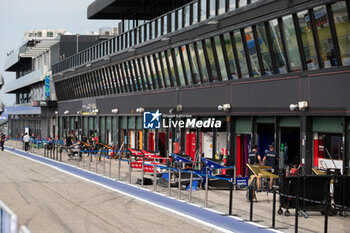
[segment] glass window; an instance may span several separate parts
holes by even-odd
[[[311,28],[309,14],[308,16],[308,11],[302,11],[297,14],[301,35],[301,39],[302,39],[305,56],[305,58],[307,65],[307,69],[310,70],[314,70],[319,69],[318,61],[317,60],[317,56],[315,48],[315,45]]]
[[[127,84],[125,78],[123,77],[125,77],[123,73],[119,64],[117,66],[116,64],[118,75],[119,76],[122,86],[122,88],[125,93],[128,92]]]
[[[229,0],[229,10],[237,9],[236,8],[236,0]]]
[[[145,57],[144,58],[145,66],[145,70],[147,75],[147,79],[150,84],[151,89],[153,89],[154,85],[153,87],[153,82],[151,73],[150,68],[150,64],[147,56]]]
[[[138,87],[138,90],[143,90],[143,87],[142,78],[140,74],[139,68],[137,63],[137,59],[133,60],[132,62],[134,73],[135,75],[138,80],[137,85],[138,85],[137,89]]]
[[[174,32],[176,30],[175,25],[176,27],[176,22],[175,24],[176,20],[176,12],[172,12],[171,15],[171,32]]]
[[[192,24],[194,24],[198,22],[198,2],[196,2],[192,4],[192,13],[193,17],[192,21],[193,20]]]
[[[209,18],[214,17],[216,14],[216,0],[209,0],[210,8],[210,13]]]
[[[320,55],[322,59],[323,63],[323,67],[326,68],[337,66],[336,54],[335,53],[334,45],[330,29],[329,20],[328,21],[327,11],[325,6],[320,6],[313,9],[314,14],[314,18],[318,35],[318,37],[320,48]]]
[[[249,74],[245,56],[246,56],[243,45],[243,43],[240,31],[235,31],[234,34],[234,38],[237,50],[238,58],[240,63],[240,67],[242,76],[242,78],[249,78]]]
[[[264,24],[260,24],[256,26],[257,30],[257,33],[260,46],[260,49],[266,75],[272,75],[273,73],[273,68],[270,51],[269,52],[268,39],[266,33]],[[274,33],[272,30],[274,29],[271,29],[271,36],[272,38]]]
[[[181,29],[182,28],[183,18],[183,11],[184,10],[180,9],[177,11],[178,17],[178,29]]]
[[[184,26],[186,27],[190,25],[190,7],[189,5],[185,7],[184,10]]]
[[[247,0],[239,0],[239,7],[242,7],[247,5]]]
[[[175,59],[178,71],[180,84],[181,86],[185,86],[185,82],[184,71],[182,66],[181,59],[180,55],[179,48],[175,48]]]
[[[218,60],[220,69],[220,73],[221,73],[222,80],[228,80],[228,76],[226,68],[225,61],[223,53],[223,51],[220,38],[219,36],[216,36],[214,39],[217,55]]]
[[[212,44],[210,39],[206,39],[205,42],[207,52],[208,56],[209,64],[210,65],[210,69],[212,73],[213,82],[218,82],[219,80],[219,75],[216,67],[215,60],[213,52]]]
[[[129,62],[125,62],[124,64],[125,70],[126,75],[127,75],[130,88],[131,91],[136,91],[135,87],[134,89],[135,79],[134,81],[135,77],[136,76],[134,76],[132,71],[132,67],[131,67]]]
[[[160,84],[163,89],[165,87],[164,82],[163,75],[160,63],[161,61],[158,55],[158,53],[157,53],[153,56],[152,56],[155,69],[157,71],[156,73],[159,79]],[[158,80],[157,81],[158,83]]]
[[[145,87],[145,89],[151,89],[147,80],[147,75],[145,71],[145,68],[143,63],[143,59],[141,58],[138,60],[139,62],[138,66],[139,65],[140,74],[142,74],[143,79]]]
[[[196,83],[200,83],[200,79],[199,68],[195,51],[194,45],[192,42],[189,46],[189,53],[187,53],[189,62],[192,64],[193,73],[192,74],[194,79]]]
[[[252,27],[249,27],[244,29],[246,41],[250,58],[253,74],[254,77],[258,77],[261,76],[261,73],[258,58],[257,51],[253,34]],[[258,42],[259,44],[259,41]]]
[[[150,63],[151,67],[151,74],[153,74],[153,82],[154,82],[157,89],[159,89],[159,85],[158,78],[159,78],[158,73],[159,73],[158,68],[155,63],[153,55],[150,55],[149,58]]]
[[[178,86],[175,74],[175,70],[171,52],[169,49],[166,53],[167,55],[167,59],[169,63],[169,68],[171,75],[172,78],[171,78],[174,85],[174,86]]]
[[[168,32],[168,27],[167,29],[168,25],[168,21],[167,23],[168,19],[168,16],[167,15],[163,17],[163,35],[167,34]]]
[[[278,73],[287,73],[286,63],[284,49],[283,51],[283,46],[281,38],[281,34],[277,18],[276,20],[271,20],[269,23],[271,38],[272,38],[273,52],[276,60],[277,70],[278,68]]]
[[[157,20],[158,24],[157,30],[158,28],[157,37],[162,35],[162,18],[158,18]]]
[[[227,34],[224,34],[224,41],[226,49],[228,59],[229,67],[230,65],[231,77],[229,78],[236,79],[238,78],[235,62],[233,50],[230,38],[230,36],[227,32]]]
[[[115,75],[113,71],[113,69],[114,68],[111,67],[107,68],[110,76],[112,88],[112,90],[114,94],[117,93],[118,93],[116,83],[116,79]]]
[[[117,67],[116,66],[112,66],[113,74],[115,80],[113,81],[116,82],[118,88],[117,89],[119,93],[122,93],[123,92],[122,85],[120,81],[120,80],[117,70],[116,71]]]
[[[125,81],[125,84],[128,88],[128,92],[132,92],[133,90],[130,77],[129,76],[128,71],[126,67],[126,64],[125,63],[121,63],[120,65],[122,74]]]
[[[332,5],[332,11],[334,19],[334,22],[336,30],[338,42],[342,64],[345,65],[350,65],[350,33],[349,16],[347,15],[347,11],[346,4],[343,0]]]
[[[283,26],[284,33],[285,37],[286,50],[289,63],[290,70],[293,71],[300,71],[301,69],[301,64],[300,55],[299,51],[298,46],[295,29],[293,22],[293,19],[291,15],[282,18]]]
[[[139,28],[140,32],[139,30],[140,36],[139,35],[140,38],[140,43],[143,43],[144,41],[144,26],[140,26]]]
[[[171,85],[169,74],[169,72],[166,60],[166,55],[164,51],[162,52],[161,53],[161,57],[163,69],[164,71],[165,83],[167,87],[170,87]]]
[[[200,8],[201,8],[200,11],[201,12],[200,19],[202,21],[206,19],[207,17],[206,11],[207,7],[206,9],[207,1],[205,0],[200,0],[200,5],[201,3]]]
[[[225,13],[226,4],[226,0],[219,0],[219,5],[218,14],[222,14]]]
[[[205,54],[204,56],[203,46],[201,42],[196,42],[197,49],[198,51],[200,66],[201,71],[203,76],[202,82],[204,83],[209,82],[209,77],[207,68],[205,60]]]
[[[150,39],[150,25],[152,24],[149,23],[145,25],[146,35],[145,41],[146,41]]]
[[[183,57],[185,67],[184,67],[187,78],[188,84],[191,85],[193,84],[192,76],[187,53],[186,46],[182,46],[181,49]]]

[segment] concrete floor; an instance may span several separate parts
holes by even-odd
[[[88,157],[84,156],[82,161],[72,160],[68,160],[67,156],[63,152],[62,161],[85,169],[89,169],[93,172],[108,176],[111,174],[111,178],[118,179],[118,161],[106,159],[96,162],[94,157],[91,163]],[[253,219],[259,221],[258,223],[265,226],[270,227],[272,223],[272,194],[263,193],[257,193],[257,198],[258,202],[254,202],[254,214]],[[324,226],[324,217],[318,212],[308,212],[309,218],[299,218],[299,232],[323,232]],[[209,190],[208,208],[218,211],[224,214],[228,213],[229,192],[226,190]],[[244,220],[249,219],[249,203],[246,199],[246,190],[238,190],[234,192],[233,201],[233,213]],[[350,232],[349,217],[334,216],[329,218],[328,223],[328,232]],[[280,231],[289,232],[294,232],[294,225],[295,219],[294,210],[291,210],[291,216],[288,217],[276,215],[276,226]],[[198,190],[192,192],[191,203],[204,207],[205,190]],[[127,162],[121,162],[121,181],[129,183],[129,170]],[[136,180],[142,176],[140,170],[132,170],[131,177],[131,184],[136,184]],[[178,188],[172,188],[170,196],[180,199],[180,194]],[[189,201],[189,191],[181,190],[181,200]],[[169,189],[157,186],[157,192],[169,195]],[[32,149],[33,153],[43,155],[43,150]],[[16,147],[16,143],[10,141],[5,144]],[[154,190],[154,186],[143,186],[148,189]],[[148,174],[145,176],[153,179],[152,174]],[[21,147],[21,143],[17,143],[17,148]],[[169,227],[170,233],[173,230]],[[139,232],[132,230],[130,232]],[[279,208],[277,203],[276,209]],[[169,212],[169,216],[173,216]],[[0,194],[0,199],[3,197]]]

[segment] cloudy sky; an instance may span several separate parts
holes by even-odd
[[[53,29],[62,28],[73,34],[83,34],[87,31],[94,31],[98,32],[99,27],[108,27],[117,26],[118,21],[98,20],[87,20],[87,6],[93,2],[93,0],[0,0],[0,73],[5,77],[5,85],[15,79],[15,75],[11,72],[4,72],[4,65],[7,53],[12,49],[19,47],[25,32],[29,30],[44,29]],[[3,94],[4,88],[2,88],[0,96],[1,101],[7,105],[12,105],[15,99],[13,95],[7,95]]]

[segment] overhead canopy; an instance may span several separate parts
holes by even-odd
[[[191,1],[192,0],[96,0],[88,6],[87,14],[89,19],[128,19],[145,20],[149,20],[166,13],[167,12],[177,8]]]

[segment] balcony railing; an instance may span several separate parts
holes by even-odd
[[[133,46],[144,43],[149,40],[164,37],[168,34],[181,29],[224,13],[247,5],[258,1],[260,0],[228,0],[200,0],[202,1],[195,0],[183,6],[158,17],[141,25],[123,33],[115,37],[102,42],[63,60],[53,65],[52,70],[53,74],[54,74],[103,58],[120,51],[134,50]]]

